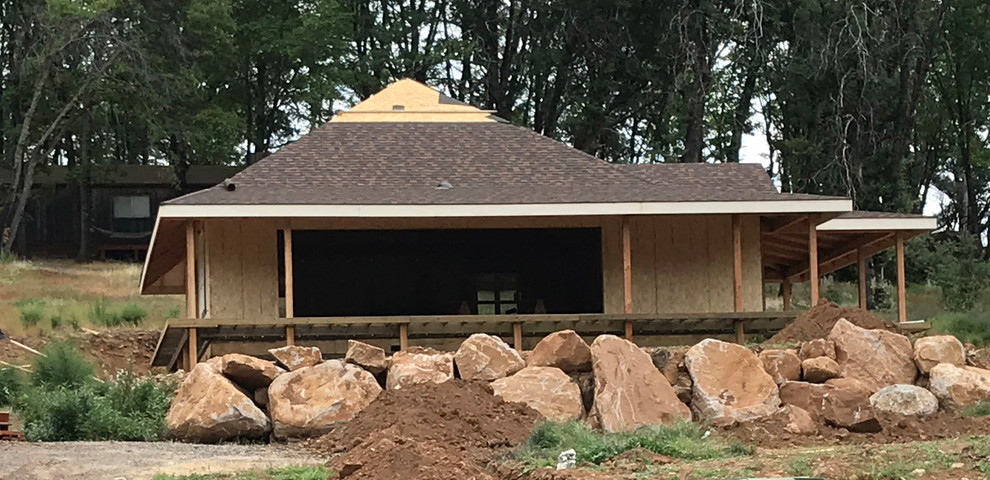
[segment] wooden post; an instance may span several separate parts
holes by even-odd
[[[867,297],[868,293],[867,288],[867,258],[864,253],[862,248],[857,248],[858,272],[858,280],[859,302],[860,308],[866,310],[867,308]]]
[[[514,322],[513,325],[513,332],[514,348],[518,351],[523,351],[522,328],[522,322]]]
[[[732,215],[733,260],[733,288],[734,312],[742,312],[744,309],[743,287],[742,283],[743,273],[742,244],[742,220],[740,214]],[[743,322],[736,320],[735,326],[736,340],[740,344],[745,344],[745,335]]]
[[[624,313],[629,314],[633,313],[632,276],[631,249],[631,235],[628,215],[622,218],[622,243],[623,277]],[[633,341],[633,327],[631,321],[625,321],[625,336],[627,340]]]
[[[897,274],[897,292],[898,322],[903,323],[907,322],[906,299],[905,259],[904,240],[902,235],[898,233],[896,236],[896,252]]]
[[[782,282],[783,307],[783,311],[790,311],[791,307],[791,283],[789,279],[785,278]]]
[[[819,274],[818,253],[817,230],[817,219],[815,215],[808,215],[808,222],[809,256],[809,274],[811,307],[817,306],[820,296],[819,292],[820,286]]]
[[[399,330],[400,350],[403,351],[407,350],[409,346],[408,343],[408,324],[403,323],[399,325]]]
[[[191,220],[186,222],[186,296],[187,318],[193,319],[198,318],[197,297],[195,243],[195,234],[193,222]],[[187,352],[188,358],[188,371],[194,367],[198,360],[197,332],[195,328],[188,328],[188,335]]]
[[[292,236],[292,231],[284,228],[283,232],[285,291],[285,310],[286,318],[294,318],[294,286]],[[286,345],[295,345],[295,325],[286,325]]]

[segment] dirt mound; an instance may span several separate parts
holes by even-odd
[[[776,344],[792,342],[802,342],[827,337],[832,328],[839,319],[843,318],[860,327],[870,329],[883,329],[888,328],[884,320],[863,309],[852,307],[842,307],[832,302],[823,301],[816,306],[802,313],[790,324],[767,341],[768,344]]]
[[[818,435],[798,435],[787,432],[785,428],[786,420],[779,416],[757,422],[750,422],[724,427],[724,433],[749,445],[770,449],[776,449],[794,446],[815,446],[841,444],[885,444],[957,438],[972,435],[984,435],[990,428],[990,417],[974,418],[964,418],[951,413],[941,412],[929,417],[880,416],[879,420],[883,430],[876,433],[853,433],[843,428],[837,428],[822,424],[818,425],[819,431]]]
[[[92,360],[97,369],[98,375],[105,378],[121,370],[130,370],[139,376],[149,373],[151,359],[158,341],[159,333],[155,331],[130,331],[122,330],[95,334],[81,332],[73,333],[65,337],[19,337],[14,340],[37,350],[43,350],[45,345],[51,340],[65,340],[78,347],[81,352]],[[30,364],[35,355],[11,343],[10,339],[2,339],[0,343],[0,360],[17,365]]]
[[[505,402],[492,394],[488,384],[452,380],[442,384],[424,383],[384,392],[352,420],[323,437],[306,442],[307,447],[322,453],[337,455],[328,462],[328,466],[348,479],[376,480],[380,479],[437,480],[455,478],[493,479],[485,467],[493,458],[524,441],[541,417],[537,412],[521,404]]]

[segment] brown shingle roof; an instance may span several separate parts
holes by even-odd
[[[354,123],[330,122],[233,177],[236,188],[233,192],[217,186],[167,202],[186,205],[205,204],[382,204],[491,204],[728,201],[803,200],[805,196],[779,195],[759,166],[655,165],[638,167],[610,164],[525,128],[503,123]],[[449,182],[451,189],[436,189],[441,182]],[[830,197],[806,196],[811,200]]]

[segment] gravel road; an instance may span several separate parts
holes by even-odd
[[[0,442],[0,479],[9,480],[132,480],[149,479],[158,474],[200,474],[234,472],[297,465],[319,465],[326,461],[303,450],[287,445],[199,445],[165,442],[59,442],[41,443],[19,442]]]

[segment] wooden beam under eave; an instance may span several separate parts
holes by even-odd
[[[742,282],[743,276],[742,241],[742,220],[740,214],[732,215],[733,260],[733,288],[734,312],[742,312],[744,308],[743,299],[743,286]],[[737,321],[735,324],[736,342],[740,344],[745,344],[745,335],[743,322]]]
[[[858,275],[858,285],[859,307],[865,311],[867,308],[867,273],[866,262],[868,257],[865,254],[863,248],[858,248],[857,251]]]
[[[804,216],[797,216],[793,218],[784,222],[779,222],[774,225],[770,226],[765,233],[771,235],[777,234],[794,228],[805,223],[806,220]]]
[[[195,230],[193,221],[189,220],[186,224],[186,296],[187,318],[193,319],[198,318],[196,274],[195,237]],[[198,361],[197,328],[188,328],[187,333],[187,344],[186,346],[188,358],[186,371],[191,371]]]
[[[623,289],[623,297],[624,313],[629,314],[633,313],[632,271],[631,254],[631,233],[629,217],[624,215],[621,222],[622,235]],[[624,325],[625,327],[625,336],[627,340],[633,341],[633,330],[631,321],[626,321]]]
[[[817,306],[819,299],[819,293],[820,287],[818,255],[817,228],[816,216],[809,214],[807,223],[808,227],[808,240],[810,295],[811,307]]]
[[[905,260],[904,236],[897,234],[895,246],[896,252],[897,274],[897,291],[898,319],[899,323],[907,323],[906,298]]]
[[[292,230],[288,229],[283,229],[283,250],[285,285],[285,310],[286,318],[294,318],[294,282],[293,261]],[[295,325],[288,325],[286,328],[286,345],[295,345]]]

